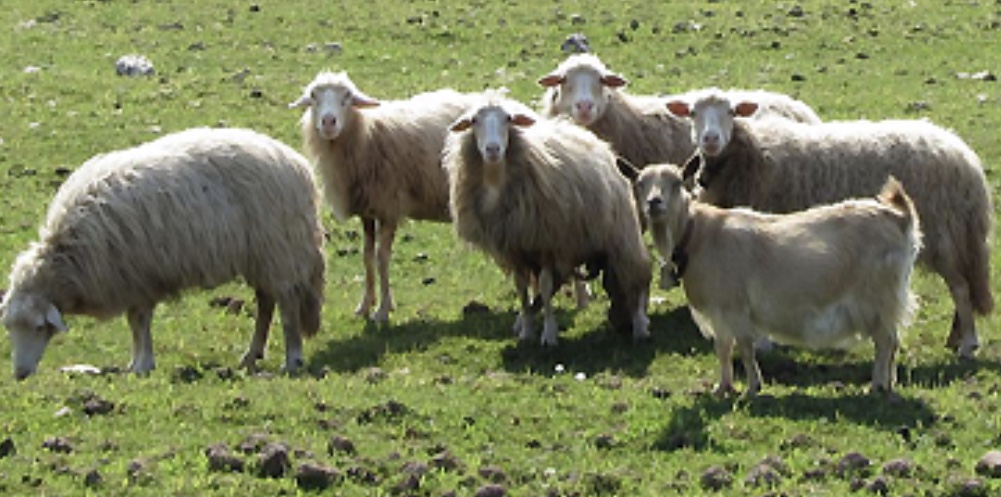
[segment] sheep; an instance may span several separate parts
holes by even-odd
[[[345,72],[334,73],[325,71],[319,73],[305,88],[301,97],[289,104],[290,108],[306,107],[300,120],[305,152],[318,172],[327,201],[337,219],[344,220],[352,216],[360,216],[364,232],[363,258],[365,270],[364,294],[355,311],[356,315],[367,316],[375,304],[375,268],[377,264],[381,290],[378,309],[370,316],[377,322],[387,321],[394,304],[389,281],[389,266],[396,229],[404,218],[449,223],[448,190],[447,180],[440,164],[440,153],[450,124],[477,100],[474,95],[447,89],[416,95],[407,100],[380,101],[360,91]]]
[[[125,312],[134,339],[129,370],[143,375],[156,367],[150,330],[155,306],[193,287],[213,288],[241,276],[255,291],[258,305],[254,335],[241,363],[250,368],[263,355],[276,302],[281,314],[286,348],[285,369],[292,372],[302,367],[302,336],[312,337],[319,330],[324,275],[323,234],[318,218],[318,196],[306,158],[274,139],[249,130],[197,128],[171,134],[138,146],[92,157],[70,175],[53,198],[37,240],[19,255],[11,268],[9,289],[0,307],[0,315],[12,341],[14,374],[19,380],[33,374],[51,337],[68,329],[62,316],[75,313],[105,320]]]
[[[908,287],[911,271],[921,245],[921,232],[915,207],[898,181],[890,177],[876,199],[853,199],[787,214],[767,214],[744,208],[724,209],[694,200],[683,184],[681,173],[674,165],[652,165],[641,171],[635,183],[650,223],[656,249],[672,261],[675,276],[681,280],[694,321],[706,338],[713,338],[721,373],[716,393],[734,392],[731,354],[736,343],[747,375],[747,395],[752,396],[761,390],[762,376],[755,357],[754,341],[767,336],[779,342],[812,348],[843,347],[862,337],[870,337],[876,346],[871,387],[875,390],[891,390],[895,382],[894,358],[899,342],[897,328],[907,325],[916,305]]]
[[[541,114],[548,117],[569,116],[575,121],[611,143],[614,151],[639,168],[652,163],[668,162],[679,164],[690,158],[696,148],[691,138],[691,125],[687,120],[678,118],[664,109],[664,104],[672,97],[631,95],[621,89],[628,83],[624,77],[609,70],[596,55],[588,53],[571,55],[553,71],[539,79],[538,83],[547,89],[542,101]],[[782,94],[763,91],[731,90],[736,95],[747,95],[763,102],[761,115],[780,116],[809,123],[818,123],[820,119],[812,109],[804,103]]]
[[[988,314],[994,306],[989,280],[989,242],[993,208],[980,158],[957,135],[925,120],[852,121],[823,123],[809,126],[780,119],[747,120],[755,111],[755,101],[734,101],[719,91],[710,89],[690,101],[672,101],[666,105],[675,115],[691,117],[700,153],[686,166],[686,174],[697,176],[701,187],[698,199],[723,207],[746,206],[762,211],[782,213],[868,194],[877,190],[889,174],[899,179],[915,202],[924,227],[925,245],[918,262],[942,276],[956,306],[948,344],[962,357],[972,357],[979,345],[973,313]]]
[[[650,257],[643,242],[629,182],[616,169],[614,156],[608,144],[582,128],[564,120],[546,120],[522,104],[494,93],[454,122],[443,152],[443,167],[447,171],[450,189],[450,208],[457,236],[491,256],[501,268],[513,272],[521,306],[514,328],[521,341],[532,338],[532,308],[528,293],[529,283],[537,276],[545,319],[540,342],[545,346],[557,344],[558,328],[551,304],[552,293],[582,264],[603,272],[603,284],[610,298],[609,321],[616,330],[631,330],[635,340],[649,336],[646,312],[650,274]]]

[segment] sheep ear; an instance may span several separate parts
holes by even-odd
[[[55,329],[60,332],[66,332],[68,329],[63,320],[60,311],[52,304],[50,304],[47,310],[45,319],[46,323]]]
[[[288,108],[291,109],[311,106],[315,103],[312,97],[308,95],[303,95],[298,99],[288,104]]]
[[[629,82],[624,78],[617,74],[606,74],[601,77],[602,84],[608,87],[613,88],[618,88],[626,86]]]
[[[515,125],[522,127],[527,127],[532,125],[537,121],[532,117],[524,114],[515,114],[510,117],[510,122]]]
[[[666,106],[669,111],[676,116],[681,117],[690,117],[691,113],[691,109],[688,103],[680,100],[673,100],[668,102],[667,102]]]
[[[754,114],[758,108],[758,104],[753,102],[741,102],[734,107],[734,115],[740,117],[748,117]]]
[[[633,165],[630,161],[620,156],[616,156],[616,164],[621,174],[632,182],[635,182],[641,171]]]
[[[462,132],[468,130],[472,125],[472,118],[464,117],[459,119],[455,122],[449,128],[451,132]]]
[[[702,155],[696,152],[685,164],[682,170],[682,174],[681,175],[683,183],[688,190],[694,189],[694,179],[698,172],[701,168],[703,163]]]
[[[537,81],[539,85],[547,88],[551,87],[555,87],[560,85],[564,82],[565,78],[561,75],[556,73],[551,73],[541,78]]]
[[[367,108],[376,107],[382,104],[379,100],[360,92],[354,92],[352,95],[352,106],[356,108]]]

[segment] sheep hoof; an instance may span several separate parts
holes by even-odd
[[[712,393],[715,397],[722,398],[726,398],[731,397],[737,395],[737,391],[732,384],[719,384],[713,389]]]
[[[240,362],[240,366],[249,370],[253,370],[256,366],[257,361],[263,358],[263,353],[257,352],[253,352],[249,351],[243,355]]]
[[[382,323],[388,322],[389,318],[389,311],[386,309],[381,309],[370,316],[373,322]]]

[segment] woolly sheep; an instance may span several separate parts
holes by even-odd
[[[449,222],[447,179],[439,163],[442,146],[450,124],[476,101],[473,95],[447,90],[419,94],[407,100],[381,101],[362,93],[345,73],[320,72],[305,88],[301,97],[288,106],[292,108],[306,107],[300,122],[306,154],[311,160],[320,177],[327,201],[338,219],[360,216],[364,232],[364,250],[365,284],[363,297],[355,313],[366,317],[375,303],[375,267],[377,263],[381,290],[378,309],[371,315],[375,321],[386,321],[394,305],[389,278],[389,265],[396,229],[404,218]]]
[[[623,90],[628,81],[621,75],[611,72],[595,54],[572,54],[552,72],[538,80],[539,84],[547,89],[543,99],[541,114],[548,117],[567,116],[611,143],[615,152],[639,168],[648,164],[665,162],[680,164],[690,158],[696,148],[691,138],[691,125],[687,120],[678,118],[664,109],[664,104],[672,97],[632,95]],[[821,121],[812,109],[804,103],[782,94],[763,91],[732,90],[733,95],[744,95],[762,102],[760,115],[779,116],[808,123],[816,123]]]
[[[13,346],[14,375],[21,380],[34,372],[52,335],[67,329],[62,316],[76,313],[103,319],[126,313],[133,337],[131,371],[145,374],[156,367],[150,330],[155,305],[192,287],[210,288],[241,277],[255,289],[258,305],[255,333],[242,363],[249,368],[263,355],[276,302],[281,313],[286,345],[285,369],[292,371],[303,365],[301,335],[313,336],[319,328],[323,286],[322,228],[318,221],[316,191],[306,159],[286,145],[253,131],[236,129],[190,129],[132,148],[93,157],[71,175],[52,200],[39,239],[17,257],[10,274],[10,287],[0,309]]]
[[[925,246],[918,260],[942,276],[950,290],[956,310],[948,343],[963,357],[972,356],[979,344],[972,315],[989,313],[994,305],[989,280],[989,238],[993,209],[980,159],[957,135],[923,120],[910,120],[831,122],[808,126],[780,119],[742,120],[755,112],[755,101],[736,101],[715,90],[708,90],[690,101],[674,101],[667,105],[674,114],[692,117],[700,153],[686,168],[686,174],[697,175],[702,189],[698,199],[724,207],[745,206],[768,212],[789,212],[853,197],[871,195],[890,174],[901,181],[917,207],[925,236]]]
[[[514,329],[523,341],[533,336],[528,285],[537,276],[544,310],[543,345],[557,344],[557,325],[550,300],[554,292],[581,264],[603,270],[603,282],[610,299],[609,319],[615,329],[630,329],[635,339],[648,337],[647,301],[650,276],[650,259],[643,242],[629,182],[617,172],[611,147],[588,131],[564,120],[546,120],[517,102],[494,94],[482,105],[476,106],[453,124],[443,152],[443,166],[448,172],[453,220],[457,236],[488,253],[503,269],[513,271],[522,306]]]
[[[755,357],[754,340],[768,336],[780,342],[812,348],[848,346],[861,337],[871,337],[876,348],[871,387],[875,390],[891,390],[895,381],[894,357],[899,343],[897,328],[906,324],[915,306],[909,287],[910,274],[921,243],[918,217],[910,199],[896,180],[889,179],[877,199],[849,200],[788,214],[766,214],[742,208],[723,209],[693,200],[682,184],[681,172],[671,165],[654,165],[643,170],[635,182],[659,252],[672,260],[685,292],[694,319],[705,336],[713,338],[722,376],[716,392],[727,393],[733,390],[732,350],[736,343],[742,357],[747,378],[747,395],[755,395],[761,388],[762,376]]]

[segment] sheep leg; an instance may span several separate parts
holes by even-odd
[[[361,218],[364,233],[363,250],[363,261],[365,272],[365,277],[363,298],[355,310],[355,314],[359,316],[367,317],[375,301],[375,241],[376,229],[375,220],[371,218]]]
[[[733,369],[732,356],[735,340],[730,336],[717,334],[714,339],[714,348],[718,359],[720,370],[720,382],[714,389],[714,394],[718,396],[724,396],[729,395],[735,392],[733,381]]]
[[[962,358],[973,358],[979,346],[979,342],[975,327],[972,304],[970,297],[969,287],[965,279],[955,278],[947,281],[956,309],[954,315],[951,332],[947,344],[951,347],[956,348],[958,356]]]
[[[397,227],[396,221],[380,221],[378,228],[378,238],[377,263],[380,281],[380,304],[377,310],[373,316],[373,321],[382,322],[388,321],[390,312],[395,308],[391,292],[389,273],[389,268],[394,240]]]
[[[249,369],[254,367],[257,360],[262,359],[264,355],[270,327],[273,318],[273,314],[275,306],[275,301],[270,295],[259,289],[255,291],[257,306],[257,311],[255,323],[255,331],[248,349],[243,356],[241,360],[241,366]]]
[[[150,328],[153,316],[154,305],[144,307],[132,308],[127,311],[127,318],[132,334],[133,341],[132,348],[132,355],[129,370],[138,374],[146,374],[155,368],[155,361]]]
[[[284,335],[286,356],[284,371],[287,373],[296,373],[304,364],[302,349],[302,341],[301,326],[299,310],[299,302],[294,291],[290,291],[288,294],[281,297],[278,304],[280,312]]]
[[[552,304],[552,299],[556,289],[552,267],[544,267],[541,272],[539,278],[539,284],[543,305],[544,324],[541,342],[543,346],[553,346],[557,344],[558,326]]]
[[[898,338],[892,325],[882,327],[876,331],[873,337],[875,348],[875,355],[872,378],[871,389],[873,392],[884,391],[888,392],[892,390],[896,380],[896,370],[894,364],[894,360],[899,344]]]
[[[646,311],[648,304],[649,296],[647,290],[643,290],[638,301],[637,308],[633,316],[633,337],[634,341],[639,341],[644,340],[650,337],[649,328],[650,321]]]
[[[533,333],[532,326],[533,302],[529,294],[531,275],[526,271],[515,271],[515,281],[521,307],[513,328],[514,333],[518,336],[519,340],[526,340],[530,339]]]

